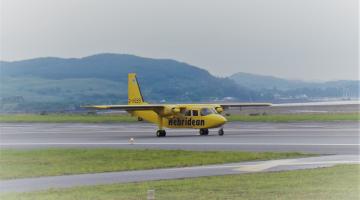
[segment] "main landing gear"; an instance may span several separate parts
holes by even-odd
[[[225,135],[224,134],[224,132],[223,128],[220,128],[218,131],[218,135],[221,136]]]
[[[164,130],[159,130],[156,132],[156,136],[159,137],[165,137],[166,135],[166,131]]]
[[[159,137],[164,137],[166,136],[166,132],[167,131],[163,130],[163,119],[159,114],[158,117],[158,122],[159,120],[158,126],[159,130],[156,132],[156,136]]]
[[[199,133],[200,133],[201,136],[205,136],[209,134],[209,130],[207,129],[200,129]],[[219,137],[220,136],[223,136],[224,135],[224,131],[223,128],[220,128],[218,132]]]
[[[204,136],[209,134],[209,130],[207,129],[200,129],[199,134],[200,132],[200,135]]]
[[[156,132],[156,136],[159,137],[165,137],[166,135],[166,131],[164,130],[159,130]],[[209,130],[207,129],[200,129],[199,133],[200,133],[201,136],[207,136],[209,134]],[[218,135],[221,136],[225,135],[224,134],[224,132],[223,128],[220,128],[218,131]]]

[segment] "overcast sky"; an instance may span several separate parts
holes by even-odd
[[[102,52],[123,53],[156,58],[171,58],[201,67],[218,76],[226,76],[240,71],[294,79],[319,80],[359,79],[358,65],[358,33],[358,0],[186,0],[24,0],[1,0],[1,30],[0,59],[8,61],[47,56],[66,57],[82,57]]]

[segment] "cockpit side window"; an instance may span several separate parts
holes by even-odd
[[[212,109],[208,108],[202,108],[200,112],[201,116],[204,116],[214,113]]]
[[[191,116],[198,116],[198,110],[193,110],[192,113],[193,115]]]

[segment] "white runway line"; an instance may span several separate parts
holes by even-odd
[[[263,161],[266,163],[256,164],[246,164],[226,165],[202,166],[188,167],[181,168],[181,170],[205,169],[215,169],[232,168],[237,171],[262,171],[269,168],[281,166],[303,165],[312,165],[333,164],[360,164],[360,161],[350,161],[352,160],[344,161],[329,161],[309,162],[298,162],[294,159],[295,160],[285,160]],[[170,169],[165,169],[163,170],[176,171],[180,169],[176,168],[172,168],[174,169],[168,168]]]
[[[309,137],[356,137],[358,136],[360,139],[360,135],[342,135],[343,134],[337,135],[323,135],[319,134],[303,135],[290,135],[286,134],[282,135],[262,134],[256,134],[246,133],[242,133],[242,135],[226,134],[226,137],[302,137],[300,138]],[[65,132],[23,132],[19,133],[0,133],[0,135],[23,135],[36,133],[39,134],[65,134]],[[78,132],[74,133],[71,133],[71,135],[77,135],[88,134],[88,132]],[[104,131],[100,131],[102,132],[98,132],[100,136],[100,134],[114,133],[115,132]],[[210,132],[210,135],[217,135],[217,133],[213,132],[214,133]],[[172,135],[171,132],[168,132],[169,136],[171,136],[167,138],[171,138]],[[196,133],[192,134],[195,136],[201,136]],[[153,135],[151,134],[153,133],[149,133],[149,136]],[[182,133],[180,132],[173,132],[176,133]],[[127,133],[132,133],[130,132],[124,132]],[[133,136],[136,137],[136,135]]]
[[[295,160],[283,160],[285,161],[277,160],[273,161],[265,162],[264,163],[252,165],[243,165],[233,170],[239,171],[256,172],[258,172],[263,171],[270,168],[282,166],[311,165],[326,165],[345,164],[360,164],[360,161],[329,161],[309,162],[298,162]]]
[[[296,129],[273,129],[275,130],[267,129],[243,129],[239,128],[241,129],[225,129],[225,132],[238,132],[242,133],[251,132],[300,132],[304,133],[309,132],[340,132],[338,131],[347,132],[356,132],[360,134],[359,129],[300,129],[302,130]],[[20,134],[43,133],[53,134],[60,133],[69,133],[68,130],[25,130],[21,132],[11,133],[5,132],[3,129],[0,133],[0,135]],[[146,132],[153,133],[154,131],[153,129],[147,130],[149,129],[137,130],[106,130],[100,129],[102,130],[96,130],[92,129],[91,131],[98,133],[142,133]],[[168,130],[169,133],[197,133],[197,130],[176,130],[170,129],[172,130]],[[86,130],[76,130],[76,133],[88,133],[89,130],[85,129]],[[216,132],[216,130],[210,130],[210,132]]]
[[[38,146],[47,145],[129,145],[133,146],[140,145],[250,145],[269,146],[360,146],[360,144],[336,144],[314,143],[220,143],[170,143],[144,143],[138,142],[131,144],[127,142],[109,143],[54,143],[48,142],[50,143],[4,143],[0,144],[0,146],[33,146],[40,145]]]
[[[226,136],[235,137],[302,137],[300,138],[309,137],[353,137],[357,135],[269,135],[271,134],[267,135],[260,135],[256,134],[258,135],[228,135]]]

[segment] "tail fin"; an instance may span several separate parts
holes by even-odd
[[[143,104],[144,102],[141,92],[138,82],[136,78],[136,74],[134,73],[129,73],[128,76],[128,104]]]

